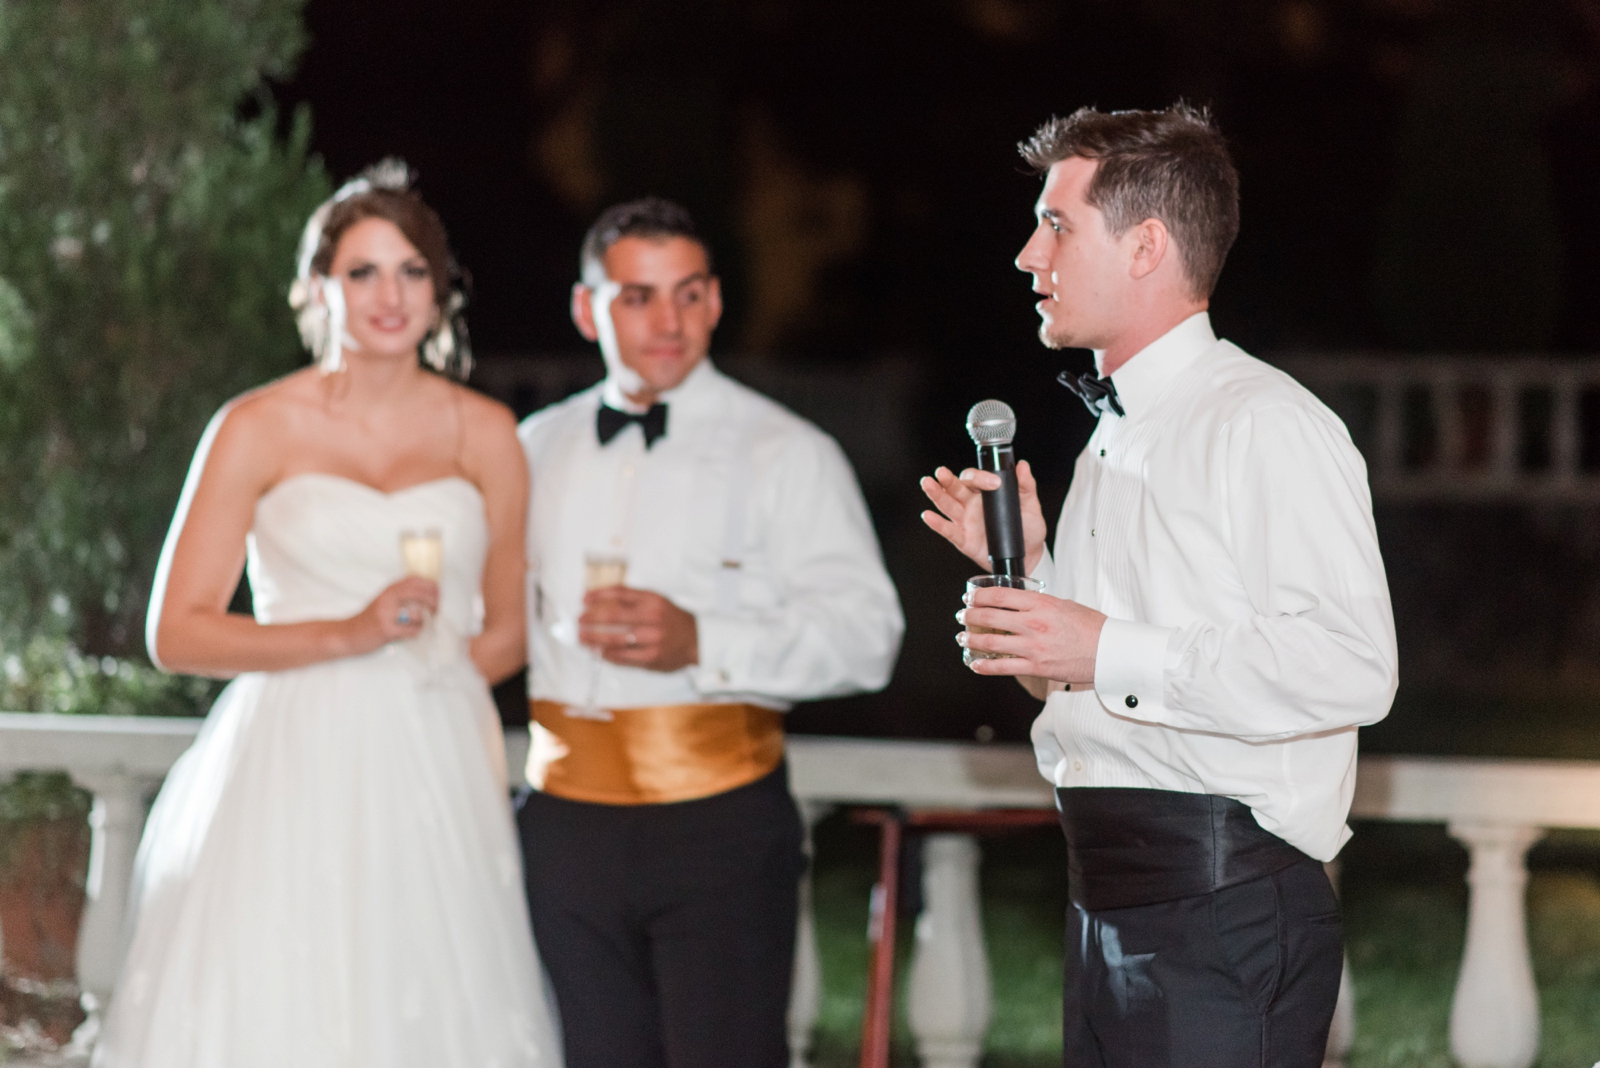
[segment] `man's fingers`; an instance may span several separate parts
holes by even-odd
[[[586,606],[596,607],[601,606],[620,606],[631,605],[636,601],[638,591],[634,591],[625,587],[611,586],[587,591],[584,599]]]
[[[637,621],[632,623],[580,624],[580,636],[586,644],[607,648],[638,648],[660,644],[664,636],[662,627],[647,622]]]
[[[921,514],[922,521],[933,530],[944,537],[958,548],[962,548],[961,528],[943,516],[931,510],[924,510]]]
[[[991,658],[973,659],[968,666],[975,673],[980,675],[1003,676],[1038,675],[1039,671],[1030,660],[1017,656],[1003,658]]]
[[[942,482],[931,478],[924,477],[920,484],[926,496],[939,510],[948,516],[955,516],[964,512],[970,499],[970,492],[964,500]]]
[[[1012,656],[1020,656],[1029,652],[1033,642],[1033,635],[1021,631],[1015,621],[996,621],[1003,625],[996,627],[976,621],[969,616],[967,620],[967,627],[987,627],[991,632],[975,632],[965,629],[957,635],[958,644],[975,652],[1002,653]]]
[[[992,491],[998,489],[1001,484],[1000,476],[993,472],[985,471],[975,468],[969,468],[962,471],[960,478],[960,483],[975,491]]]
[[[1040,606],[1048,595],[1033,591],[998,587],[985,587],[973,590],[967,596],[967,604],[972,607],[1008,609],[1014,611],[1026,611]]]
[[[983,627],[1009,634],[1018,634],[1031,629],[1032,620],[1023,613],[997,608],[968,607],[960,615],[961,621],[967,626]],[[972,637],[979,638],[989,637],[980,633]]]
[[[602,650],[602,658],[610,662],[625,666],[646,667],[653,663],[659,654],[659,648],[653,647],[647,648],[631,647],[613,648],[609,647]]]
[[[1031,465],[1025,460],[1018,460],[1015,467],[1020,496],[1033,495],[1037,492],[1036,482],[1031,473]]]
[[[958,501],[964,503],[968,502],[976,495],[976,491],[948,468],[942,466],[935,471],[935,479],[940,488]]]
[[[647,642],[641,635],[635,635],[636,641],[631,645],[626,642],[627,635],[622,636],[622,642],[611,644],[601,649],[601,656],[608,661],[627,666],[650,668],[654,665],[663,652],[660,633]]]

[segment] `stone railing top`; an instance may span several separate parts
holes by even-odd
[[[1351,817],[1424,822],[1455,821],[1544,827],[1600,828],[1600,762],[1570,760],[1370,756],[1361,758]]]
[[[787,742],[792,789],[800,799],[824,803],[895,804],[913,808],[1054,807],[1053,790],[1038,774],[1031,747],[1020,744],[830,737],[794,735]],[[1370,756],[1361,759],[1351,817],[1426,822],[1469,821],[1531,826],[1600,829],[1600,761]],[[0,774],[26,769],[63,769],[81,775],[115,773],[154,778],[162,777],[198,732],[201,720],[144,717],[82,716],[0,713]],[[520,782],[527,742],[525,730],[507,730],[508,771],[513,782]]]
[[[792,791],[803,800],[834,803],[879,803],[918,807],[981,808],[1006,807],[1054,807],[1053,789],[1039,775],[1031,747],[1017,744],[823,737],[791,735],[787,743]]]
[[[152,717],[7,713],[0,712],[0,773],[27,770],[70,770],[79,775],[114,773],[160,778],[165,775],[179,755],[191,744],[203,721],[199,719]]]

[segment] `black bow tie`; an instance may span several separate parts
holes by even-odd
[[[1100,378],[1094,371],[1077,375],[1064,371],[1058,375],[1058,382],[1070,390],[1080,398],[1092,414],[1098,417],[1103,412],[1109,412],[1122,417],[1125,412],[1118,398],[1115,386],[1110,378]]]
[[[627,413],[601,403],[597,413],[596,427],[598,439],[602,446],[607,444],[630,423],[638,422],[643,432],[647,449],[666,433],[667,405],[663,403],[654,403],[645,413]]]

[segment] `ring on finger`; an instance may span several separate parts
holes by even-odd
[[[409,607],[402,607],[397,614],[396,621],[400,626],[410,626],[413,622],[413,618]]]

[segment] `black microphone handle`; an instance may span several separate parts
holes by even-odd
[[[1023,539],[1019,493],[1015,470],[1015,461],[1012,445],[1007,444],[978,446],[978,468],[999,474],[1002,486],[992,491],[982,491],[985,524],[992,574],[1006,578],[1022,578],[1025,574],[1025,548]]]

